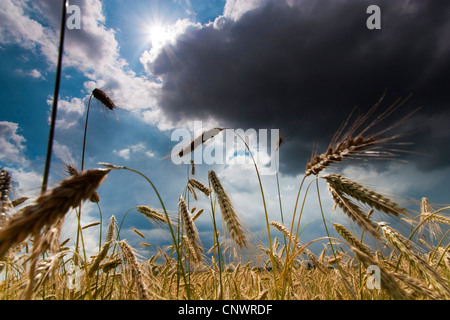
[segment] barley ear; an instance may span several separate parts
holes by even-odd
[[[144,275],[140,267],[136,258],[135,254],[132,249],[125,240],[121,240],[119,244],[122,250],[124,259],[129,265],[131,269],[133,278],[135,279],[135,281],[138,293],[139,300],[148,300],[147,288],[144,282]]]
[[[5,220],[6,221],[7,217],[7,213],[9,209],[10,205],[9,195],[8,197],[10,186],[10,177],[9,172],[5,170],[1,168],[0,175],[0,228]]]
[[[99,101],[107,108],[110,110],[114,110],[116,107],[115,103],[113,101],[103,90],[96,88],[95,88],[92,93],[93,96]]]
[[[224,189],[219,179],[214,171],[210,170],[208,174],[209,176],[209,180],[219,203],[222,215],[222,218],[226,225],[231,237],[234,241],[237,244],[241,247],[246,247],[248,243],[244,232],[243,231],[237,215],[234,209],[231,201]]]
[[[185,201],[181,195],[179,198],[179,213],[181,217],[183,224],[186,236],[190,249],[193,253],[192,257],[194,261],[199,262],[202,260],[202,257],[200,245],[199,246],[200,241],[197,230],[195,226],[194,222],[189,212]]]
[[[370,252],[369,248],[364,244],[359,241],[343,226],[341,224],[333,223],[333,225],[335,229],[342,238],[345,239],[348,243],[362,252],[367,255],[369,256],[373,255]]]
[[[14,215],[0,231],[0,257],[3,257],[9,248],[23,241],[29,235],[37,236],[44,227],[50,227],[59,219],[63,217],[71,208],[75,208],[79,206],[81,202],[87,200],[93,192],[106,178],[110,170],[98,169],[92,169],[77,174],[62,181],[58,187],[42,195],[36,200],[34,205],[30,205],[24,208]]]

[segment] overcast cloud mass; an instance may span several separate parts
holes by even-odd
[[[319,143],[323,150],[334,132],[355,106],[364,111],[374,104],[386,89],[388,93],[383,105],[384,109],[397,99],[413,94],[409,101],[393,119],[399,119],[401,115],[418,107],[422,108],[406,129],[414,128],[417,135],[410,137],[416,145],[412,149],[432,156],[411,159],[424,171],[448,165],[448,148],[439,147],[450,143],[450,137],[445,125],[450,119],[450,75],[450,48],[448,39],[450,34],[450,7],[446,1],[252,1],[255,9],[242,13],[231,6],[240,7],[239,2],[230,2],[225,14],[214,22],[201,28],[189,28],[172,44],[167,44],[158,56],[147,65],[147,69],[164,80],[157,99],[163,113],[175,121],[190,119],[207,119],[212,116],[223,126],[239,128],[279,128],[286,137],[286,144],[282,151],[282,172],[299,173],[304,169],[304,164],[310,157],[314,143]],[[382,30],[368,30],[366,9],[371,4],[376,4],[381,8]]]

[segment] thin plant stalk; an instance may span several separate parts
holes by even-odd
[[[279,202],[280,210],[280,215],[282,224],[284,225],[284,218],[282,206],[282,203],[280,189],[279,178],[278,169],[278,165],[276,161],[276,173],[277,189]],[[286,236],[284,236],[284,239],[285,247],[287,247]]]
[[[295,223],[295,219],[298,206],[299,198],[300,198],[301,190],[303,186],[306,177],[305,174],[300,184],[299,190],[298,191],[296,200],[294,208],[293,216],[292,220],[290,233],[291,233],[292,236],[293,228]],[[288,246],[286,252],[288,254],[291,247],[291,245],[292,239],[289,239],[288,244]],[[303,211],[303,206],[300,215],[299,222],[300,224],[301,215]],[[288,257],[287,260],[289,260]],[[306,194],[305,197],[306,199]]]
[[[85,151],[86,141],[88,124],[90,107],[91,100],[93,96],[93,93],[91,93],[89,100],[87,109],[86,114],[85,126],[84,131],[83,146],[82,151],[81,170],[81,171],[84,170]]]
[[[336,261],[336,265],[338,269],[341,274],[344,285],[347,290],[348,294],[354,297],[354,295],[350,290],[349,284],[348,284],[346,279],[345,278],[344,273],[342,269],[337,260],[337,256],[332,242],[329,233],[326,223],[326,220],[324,216],[323,208],[320,195],[318,178],[316,176],[316,183],[318,199],[320,209],[325,229],[329,242],[334,258]]]
[[[67,0],[63,0],[62,3],[61,28],[60,29],[60,38],[56,78],[54,91],[52,111],[48,143],[45,166],[44,171],[41,193],[44,194],[47,188],[51,159],[55,129],[57,115],[58,101],[60,85],[61,76],[62,62],[64,47],[65,28],[67,9]]]
[[[86,141],[87,133],[88,121],[89,117],[90,105],[93,94],[92,92],[89,99],[86,115],[83,143],[82,152],[81,168],[79,169],[82,171],[84,170],[85,150]],[[79,242],[80,232],[79,228],[77,231],[75,248],[76,252],[78,252]],[[81,217],[81,206],[80,204],[79,210],[79,214]]]
[[[97,204],[99,211],[100,224],[99,231],[99,251],[101,250],[102,246],[102,228],[103,226],[102,222],[103,224],[102,213],[101,208],[98,202],[97,203]]]

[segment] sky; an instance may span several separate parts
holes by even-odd
[[[281,199],[285,222],[290,225],[300,182],[313,151],[324,152],[333,135],[353,110],[364,113],[386,92],[380,110],[384,110],[398,99],[412,96],[387,121],[387,125],[420,108],[401,128],[405,152],[390,161],[346,162],[328,169],[393,196],[416,209],[421,197],[427,196],[432,204],[448,203],[450,166],[449,154],[450,88],[450,4],[445,0],[356,1],[352,0],[144,0],[74,0],[69,3],[80,8],[80,29],[66,29],[61,84],[49,189],[65,178],[64,163],[70,163],[80,168],[87,103],[94,87],[104,90],[118,106],[111,112],[96,101],[91,102],[87,135],[85,168],[98,167],[98,162],[106,162],[139,170],[154,182],[170,212],[176,216],[179,195],[183,193],[190,166],[174,163],[170,155],[182,142],[175,132],[189,132],[193,138],[204,130],[217,127],[247,130],[278,129],[283,138],[278,161]],[[62,0],[1,0],[0,5],[0,147],[0,163],[12,176],[11,198],[39,195],[47,147],[58,51]],[[124,222],[121,237],[126,238],[145,256],[145,248],[139,246],[139,241],[146,241],[155,247],[170,244],[170,235],[163,227],[153,225],[133,209],[139,205],[161,208],[149,184],[137,174],[121,170],[112,172],[99,190],[100,204],[85,203],[82,219],[83,225],[100,220],[99,206],[104,230],[111,215]],[[251,164],[199,164],[195,177],[206,184],[208,170],[215,170],[229,194],[242,221],[254,235],[257,243],[265,228],[264,212],[256,172]],[[316,191],[312,184],[302,219],[308,225],[302,235],[307,240],[325,236]],[[270,220],[281,221],[276,175],[263,175],[262,179]],[[211,244],[210,204],[207,199],[190,200],[190,207],[205,208],[205,213],[195,222],[206,247]],[[324,181],[320,181],[320,196],[328,219],[349,225],[342,212],[335,212]],[[380,7],[381,29],[369,29],[366,23],[371,14],[366,11],[371,4]],[[87,247],[98,247],[98,227],[85,230]],[[76,224],[73,213],[67,217],[64,236],[71,237]],[[268,153],[259,148],[253,152],[261,158],[260,167],[269,166]],[[208,143],[212,148],[222,147],[227,140],[223,133]],[[225,150],[228,159],[248,158],[248,153]],[[139,229],[147,238],[142,240],[131,231]]]

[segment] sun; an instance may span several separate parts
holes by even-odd
[[[166,43],[170,41],[172,37],[172,35],[168,29],[167,27],[160,25],[154,25],[149,27],[149,37],[153,48],[157,48],[161,47]]]

